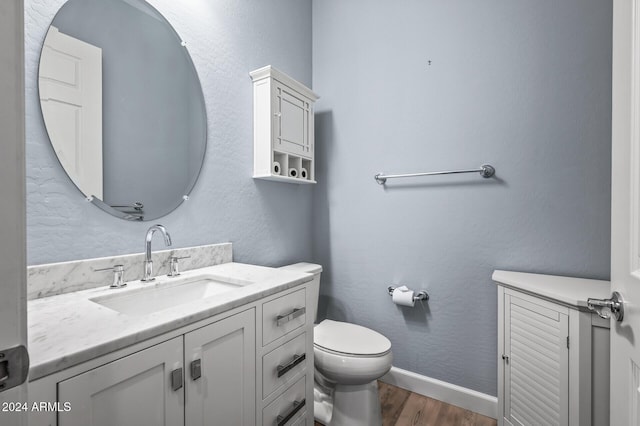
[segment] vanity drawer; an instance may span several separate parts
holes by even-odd
[[[306,376],[303,376],[279,397],[263,409],[263,426],[291,426],[297,423],[300,418],[305,416],[308,408],[306,405]],[[313,404],[313,400],[308,403]]]
[[[306,323],[306,294],[304,288],[263,304],[263,346],[268,344],[290,332],[302,326]]]
[[[290,380],[299,372],[304,370],[306,365],[306,333],[304,333],[289,341],[263,356],[263,366],[262,370],[263,378],[263,398],[265,398],[278,388]]]
[[[306,426],[307,424],[307,416],[303,414],[303,415],[299,420],[295,422],[292,426]],[[311,426],[313,426],[312,424]]]

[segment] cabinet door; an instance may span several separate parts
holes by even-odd
[[[184,425],[184,396],[181,380],[178,384],[180,389],[172,391],[172,371],[182,367],[183,351],[183,341],[181,336],[136,353],[64,381],[58,383],[58,399],[61,404],[68,402],[71,410],[59,412],[59,426],[131,426]]]
[[[256,419],[255,392],[256,374],[255,359],[256,355],[255,344],[255,311],[251,309],[191,332],[185,335],[185,356],[188,372],[186,380],[186,408],[185,417],[187,426],[203,425],[214,426],[254,426]]]
[[[276,81],[274,85],[274,128],[273,148],[276,150],[311,158],[313,148],[311,144],[312,137],[310,134],[310,117],[312,114],[310,102],[305,97]]]
[[[504,318],[505,369],[504,380],[504,423],[515,425],[568,425],[569,372],[568,361],[568,315],[553,309],[554,305],[544,301],[534,302],[505,293]]]

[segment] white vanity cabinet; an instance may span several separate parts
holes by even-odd
[[[31,412],[29,416],[29,426],[126,426],[187,425],[251,426],[263,424],[285,426],[313,424],[313,324],[307,320],[306,309],[310,293],[303,284],[176,330],[39,379],[29,384],[29,402],[59,402],[61,411]],[[64,411],[65,402],[69,404],[70,410]]]
[[[97,426],[128,425],[184,425],[183,410],[184,397],[182,391],[172,391],[170,382],[171,372],[182,367],[183,337],[177,337],[168,341],[109,363],[58,383],[58,401],[69,406],[69,411],[59,412],[58,424],[66,426]]]
[[[106,426],[123,425],[154,426],[162,424],[171,425],[242,425],[249,426],[255,424],[255,310],[250,309],[107,364],[58,383],[58,401],[69,404],[71,410],[61,412],[58,419],[58,426]],[[184,363],[183,352],[187,358]]]
[[[308,183],[315,183],[314,144],[314,123],[313,104],[319,97],[305,86],[282,72],[270,66],[251,71],[250,75],[253,81],[254,95],[254,178],[301,184]]]
[[[541,425],[582,426],[605,426],[608,422],[608,373],[609,369],[608,360],[609,345],[608,338],[608,323],[586,309],[586,296],[604,298],[609,290],[609,283],[605,281],[550,276],[503,271],[495,271],[492,279],[498,283],[498,426]]]
[[[307,314],[307,307],[313,306],[312,292],[303,287],[266,299],[259,308],[258,321],[261,332],[257,359],[261,369],[256,388],[256,397],[259,403],[257,425],[270,426],[286,426],[301,424],[313,425],[313,382],[314,378],[313,341],[313,322]]]
[[[190,426],[219,425],[251,425],[255,423],[256,410],[254,389],[256,368],[255,363],[255,313],[252,309],[199,329],[185,335],[186,378],[185,393],[186,398],[185,411],[185,425]]]

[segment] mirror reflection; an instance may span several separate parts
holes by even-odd
[[[202,91],[196,72],[185,45],[161,14],[142,0],[68,0],[57,13],[47,33],[41,53],[39,73],[39,89],[41,109],[49,137],[60,163],[79,190],[97,206],[114,215],[129,220],[152,220],[165,215],[179,206],[195,184],[202,164],[206,147],[206,116]]]

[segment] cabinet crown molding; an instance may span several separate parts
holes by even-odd
[[[305,96],[309,99],[314,102],[320,97],[307,87],[285,73],[269,65],[266,66],[255,70],[249,73],[254,83],[267,78],[272,78],[287,86]]]

